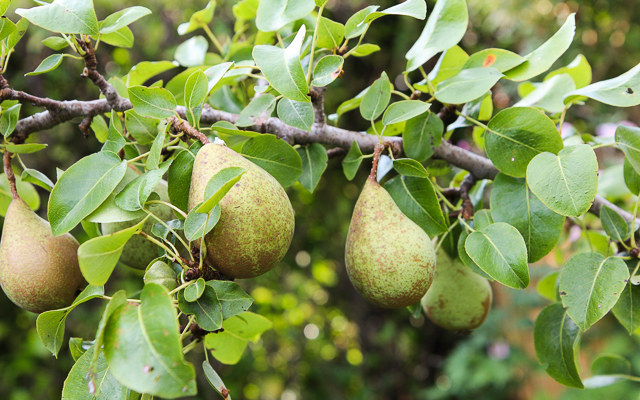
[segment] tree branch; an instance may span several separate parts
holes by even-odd
[[[286,125],[280,120],[273,117],[248,128],[257,132],[273,134],[292,144],[304,144],[319,143],[348,150],[355,140],[363,153],[372,153],[379,140],[378,136],[359,132],[351,131],[327,125],[319,126],[315,124],[311,132]],[[50,129],[57,125],[75,118],[110,112],[113,107],[104,99],[89,101],[61,101],[62,109],[58,112],[44,111],[18,121],[15,131],[13,135],[23,141],[31,133]],[[443,141],[440,146],[434,148],[434,157],[442,159],[455,166],[468,171],[478,180],[487,179],[493,180],[499,172],[489,159]],[[201,122],[205,124],[213,124],[220,121],[236,122],[238,115],[210,108],[203,108],[201,118]],[[599,217],[601,206],[606,205],[620,214],[625,220],[629,221],[633,218],[631,214],[621,209],[600,196],[596,197],[589,211]],[[395,156],[403,156],[402,137],[389,137],[384,139],[389,142]],[[127,98],[116,102],[113,109],[121,112],[131,108],[131,104]],[[180,116],[186,119],[186,108],[178,105],[177,111]]]

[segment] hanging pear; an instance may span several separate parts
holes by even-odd
[[[123,249],[120,261],[129,267],[141,270],[145,270],[150,263],[159,256],[158,250],[158,246],[140,235],[134,235],[127,243]],[[131,221],[104,223],[100,225],[104,236],[133,226],[140,222],[143,218],[139,218]],[[152,213],[163,221],[167,221],[175,218],[171,207],[161,205],[152,205],[148,208]],[[161,180],[156,187],[155,191],[159,196],[162,201],[169,202],[167,181]],[[153,218],[149,218],[143,226],[142,231],[149,235],[154,224],[159,222]]]
[[[36,313],[63,308],[71,304],[86,283],[79,268],[77,253],[79,245],[75,238],[68,233],[54,238],[49,223],[34,213],[24,201],[18,197],[14,197],[7,210],[0,245],[0,284],[10,300],[23,309]]]
[[[351,221],[347,238],[345,259],[348,275],[355,288],[367,301],[384,308],[401,308],[417,303],[427,291],[431,283],[436,263],[435,251],[428,235],[413,221],[403,214],[387,191],[377,183],[376,174],[378,157],[382,149],[378,144],[374,158],[374,165],[356,204]]]
[[[290,202],[285,191],[275,178],[261,168],[225,146],[216,144],[206,144],[199,151],[194,162],[188,206],[189,211],[203,201],[206,187],[211,177],[221,170],[228,167],[241,167],[246,169],[244,175],[221,200],[221,217],[217,224],[205,238],[207,250],[205,255],[213,267],[229,277],[242,279],[256,277],[269,271],[284,257],[292,240],[294,229],[294,213]],[[195,240],[194,245],[199,246],[201,240]]]
[[[421,302],[423,309],[431,320],[437,325],[445,329],[453,331],[467,332],[478,328],[485,320],[490,310],[492,302],[492,289],[487,279],[473,272],[457,259],[452,260],[444,250],[440,249],[437,254],[437,267],[433,283]]]

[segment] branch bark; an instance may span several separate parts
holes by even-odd
[[[355,140],[363,153],[373,153],[375,146],[380,142],[377,136],[360,132],[351,131],[324,124],[315,124],[311,132],[286,125],[280,120],[273,117],[248,128],[256,132],[273,134],[292,144],[304,144],[319,143],[348,150]],[[120,112],[128,110],[132,107],[128,99],[120,98],[121,100],[111,104],[105,99],[86,101],[61,101],[62,106],[60,111],[54,113],[50,110],[38,113],[18,121],[14,134],[19,140],[24,141],[31,133],[50,129],[62,123],[77,118],[109,112],[113,109]],[[489,159],[443,141],[441,145],[434,148],[434,156],[469,172],[478,180],[487,179],[493,180],[499,172]],[[210,108],[203,108],[201,118],[201,122],[205,124],[212,124],[219,121],[236,122],[238,115]],[[599,217],[601,206],[606,205],[615,210],[626,220],[630,222],[634,216],[597,195],[589,211]],[[395,157],[404,155],[401,137],[389,137],[384,139],[389,142]],[[177,111],[182,118],[186,120],[186,111],[184,106],[178,106]]]

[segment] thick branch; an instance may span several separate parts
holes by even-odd
[[[257,132],[273,134],[290,143],[304,144],[319,143],[348,150],[355,140],[364,153],[372,153],[379,140],[377,136],[359,132],[351,131],[327,125],[315,128],[310,132],[289,126],[276,118],[269,118],[263,122],[248,128]],[[46,111],[33,115],[18,122],[14,135],[25,138],[31,133],[48,129],[77,117],[84,117],[92,113],[96,114],[109,112],[112,108],[105,99],[89,101],[67,101],[61,102],[64,106],[60,112],[54,113]],[[489,159],[443,141],[441,145],[434,148],[434,156],[462,169],[467,170],[478,180],[495,178],[498,171]],[[207,124],[212,124],[219,121],[236,122],[238,115],[210,108],[203,108],[200,122]],[[602,205],[606,205],[617,211],[625,220],[629,221],[633,218],[631,214],[621,209],[600,196],[596,197],[589,212],[599,216]],[[389,142],[395,156],[403,156],[402,137],[389,137],[385,140]],[[117,106],[116,111],[124,111],[131,108],[131,104],[126,98]],[[182,118],[186,118],[185,107],[180,106],[176,109]]]

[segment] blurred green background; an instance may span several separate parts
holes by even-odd
[[[470,336],[461,336],[442,330],[423,317],[414,320],[407,310],[383,310],[365,303],[350,284],[344,268],[344,245],[352,210],[369,168],[366,162],[351,183],[344,178],[339,160],[330,160],[327,170],[314,194],[297,185],[287,190],[296,213],[296,233],[288,255],[276,269],[261,277],[240,283],[256,300],[251,310],[269,318],[275,326],[256,344],[251,344],[239,364],[232,366],[214,364],[235,399],[293,400],[358,399],[506,399],[638,399],[640,385],[623,382],[602,390],[581,391],[564,388],[547,377],[535,359],[532,340],[533,320],[547,301],[535,293],[535,285],[521,292],[494,286],[494,306],[487,322]],[[575,42],[555,67],[565,65],[582,52],[593,66],[594,81],[615,77],[640,61],[640,9],[635,1],[469,0],[470,27],[460,45],[469,53],[493,46],[526,54],[552,35],[571,12],[577,12],[577,30]],[[0,400],[59,399],[65,377],[74,362],[65,346],[57,360],[42,345],[35,330],[36,315],[20,310],[0,293]],[[106,76],[123,75],[139,61],[172,60],[176,46],[199,31],[180,37],[175,28],[207,4],[205,0],[151,0],[137,3],[121,0],[94,0],[99,20],[126,6],[144,5],[154,12],[131,26],[136,38],[133,49],[117,49],[102,43],[98,51],[99,68]],[[356,95],[386,70],[393,81],[405,66],[404,54],[421,32],[425,22],[402,17],[384,17],[369,30],[365,41],[380,45],[383,50],[367,58],[348,58],[344,77],[332,84],[326,96],[326,113],[333,113],[340,103]],[[40,43],[49,33],[31,26],[10,62],[6,76],[14,89],[57,99],[95,99],[99,91],[80,76],[83,64],[66,58],[60,68],[48,74],[24,77],[52,52]],[[75,121],[32,136],[38,141],[51,144],[46,151],[22,158],[27,165],[55,178],[55,167],[64,169],[85,155],[101,148],[96,138],[84,139]],[[640,372],[640,348],[637,336],[629,337],[613,317],[606,317],[583,337],[581,364],[584,373],[595,354],[616,353],[629,357],[636,373]],[[592,133],[625,119],[640,125],[638,106],[622,111],[590,102],[585,106],[570,109],[567,120],[581,132]],[[67,320],[67,335],[92,340],[105,303],[95,299],[77,308]],[[326,15],[340,22],[367,5],[392,6],[397,1],[329,0]],[[211,28],[224,43],[233,33],[232,0],[219,0]],[[108,293],[124,287],[131,295],[141,288],[141,275],[132,269],[118,268],[106,289]],[[557,267],[574,248],[566,244],[531,269],[534,280]],[[515,84],[504,83],[493,89],[496,111],[518,101]],[[341,117],[340,126],[357,130],[368,128],[356,111]],[[623,205],[631,199],[624,189],[605,186],[604,194]],[[197,399],[219,398],[201,375]],[[620,155],[613,150],[598,153],[604,165],[620,165]],[[35,2],[14,1],[8,17],[17,21],[13,8],[35,6]],[[204,358],[201,346],[187,356],[197,366]],[[41,110],[24,104],[22,118]],[[47,192],[42,191],[41,215],[46,215]],[[161,76],[167,81],[182,68]],[[621,170],[615,181],[622,187]],[[73,231],[81,239],[84,233]]]

